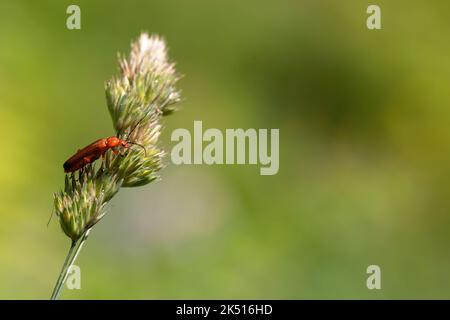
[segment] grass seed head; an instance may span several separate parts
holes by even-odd
[[[176,73],[174,65],[168,61],[166,44],[160,37],[154,36],[149,37],[146,33],[142,33],[138,39],[131,44],[131,50],[128,59],[119,56],[120,74],[107,82],[105,86],[107,105],[118,137],[141,145],[144,149],[132,144],[128,150],[122,150],[122,155],[114,155],[111,151],[107,151],[104,157],[96,164],[91,164],[73,174],[66,175],[64,189],[54,194],[54,207],[61,226],[65,234],[75,242],[82,236],[85,231],[93,227],[106,213],[105,206],[118,191],[122,187],[133,187],[145,185],[156,179],[158,171],[162,168],[162,159],[165,152],[157,146],[162,127],[161,122],[163,116],[169,114],[175,110],[175,105],[180,99],[180,92],[174,87],[179,77]]]

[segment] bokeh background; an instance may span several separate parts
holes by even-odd
[[[194,120],[202,120],[204,128],[280,128],[280,170],[276,176],[259,176],[259,167],[250,165],[194,166],[173,166],[167,157],[161,180],[138,189],[124,189],[112,200],[107,217],[95,227],[77,263],[82,271],[82,290],[64,290],[63,299],[259,298],[450,298],[450,95],[450,26],[448,1],[324,1],[171,1],[103,1],[1,1],[0,6],[0,129],[2,144],[0,167],[0,299],[48,299],[70,243],[54,219],[47,229],[46,224],[52,209],[52,194],[64,185],[62,164],[74,151],[98,138],[114,134],[105,102],[103,83],[117,72],[116,52],[128,52],[131,40],[144,30],[164,36],[179,72],[186,76],[178,83],[183,92],[182,110],[166,119],[162,144],[170,152],[170,134],[175,127],[192,129]],[[366,7],[375,2],[382,9],[382,31],[369,31],[366,27]],[[366,289],[366,267],[374,263],[382,267],[382,290]],[[82,30],[66,30],[66,8],[70,3],[81,6]]]

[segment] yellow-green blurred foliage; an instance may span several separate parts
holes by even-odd
[[[128,52],[130,42],[143,30],[165,36],[180,73],[186,75],[180,83],[184,100],[181,111],[167,118],[162,144],[171,151],[170,131],[181,126],[192,130],[193,120],[203,120],[204,128],[280,128],[280,172],[274,176],[260,176],[258,166],[173,166],[167,157],[161,180],[141,188],[123,190],[113,200],[107,216],[94,229],[77,263],[82,270],[82,290],[64,290],[64,298],[450,298],[450,95],[450,26],[448,1],[311,1],[171,1],[85,1],[2,1],[0,7],[0,129],[2,144],[0,167],[0,298],[49,298],[69,243],[55,220],[46,229],[46,223],[52,209],[52,193],[64,185],[62,163],[79,147],[114,133],[105,102],[104,82],[117,72],[116,51]],[[375,2],[382,9],[382,31],[369,31],[366,27],[366,7]],[[369,291],[366,287],[366,268],[373,263],[382,268],[382,290]],[[78,4],[81,8],[82,30],[66,30],[67,5]]]

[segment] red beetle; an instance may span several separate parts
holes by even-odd
[[[129,148],[129,142],[113,136],[111,137],[100,139],[79,150],[63,164],[64,172],[68,173],[76,171],[93,162],[105,154],[107,150],[112,149],[115,154],[118,154],[118,149],[113,149],[120,146],[125,148]]]
[[[74,172],[93,162],[102,156],[110,149],[117,155],[119,152],[116,147],[122,147],[128,149],[130,146],[130,144],[139,146],[144,149],[144,153],[146,151],[145,147],[140,144],[118,138],[119,137],[111,136],[113,137],[103,138],[98,140],[79,150],[63,164],[64,172],[69,173]],[[130,132],[127,139],[129,138],[131,134],[145,117],[143,117],[134,127]]]

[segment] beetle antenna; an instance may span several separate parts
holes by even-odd
[[[150,108],[147,113],[145,113],[141,119],[137,122],[128,134],[126,139],[124,140],[128,141],[130,136],[142,121],[153,111],[152,108]],[[160,94],[158,94],[150,103],[150,105],[154,103],[160,96]]]
[[[144,150],[145,156],[147,155],[146,152],[146,148],[142,145],[138,143],[128,141],[129,144],[136,145],[140,147]]]
[[[134,131],[137,127],[147,115],[146,113],[134,126],[128,134],[126,139],[124,140],[128,141],[129,139],[129,138]]]

